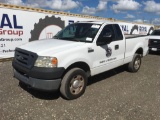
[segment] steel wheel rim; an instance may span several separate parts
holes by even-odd
[[[139,69],[141,63],[140,58],[137,58],[135,61],[134,67],[136,70]]]
[[[70,92],[75,95],[79,94],[83,89],[84,87],[84,79],[81,75],[77,75],[73,77],[70,83]]]

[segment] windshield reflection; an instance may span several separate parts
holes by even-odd
[[[100,27],[100,25],[99,24],[85,23],[74,23],[76,24],[71,24],[69,25],[61,31],[56,34],[53,38],[63,40],[73,41],[84,42],[92,42],[98,31]]]

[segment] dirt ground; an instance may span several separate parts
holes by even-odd
[[[78,99],[69,101],[62,98],[59,92],[50,92],[50,93],[33,90],[22,84],[19,84],[19,81],[13,77],[13,70],[11,61],[4,62],[0,62],[0,120],[160,120],[160,54],[150,54],[142,59],[142,65],[140,69],[137,73],[130,73],[126,71],[124,67],[120,67],[93,77],[89,78],[89,82],[86,91],[84,95]]]

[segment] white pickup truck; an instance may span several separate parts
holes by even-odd
[[[158,30],[154,30],[149,37],[149,51],[156,51],[156,52],[160,51],[160,29],[156,29]]]
[[[131,72],[137,72],[141,65],[141,58],[147,54],[148,50],[148,40],[145,36],[135,37],[126,37],[124,36],[120,27],[117,23],[109,22],[80,22],[69,25],[61,31],[52,39],[39,40],[28,43],[19,47],[15,49],[15,54],[14,59],[12,63],[14,70],[14,75],[19,81],[24,83],[35,89],[50,91],[56,90],[60,90],[61,94],[67,99],[75,99],[81,96],[85,91],[87,85],[87,81],[88,77],[93,76],[117,67],[123,65],[128,65],[128,70]]]

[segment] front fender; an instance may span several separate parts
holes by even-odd
[[[58,62],[58,67],[64,67],[66,69],[71,65],[77,62],[83,62],[87,64],[88,64],[89,67],[92,68],[92,64],[90,63],[92,63],[90,58],[82,53],[77,53],[79,54],[74,54],[65,56],[64,59],[60,59]]]

